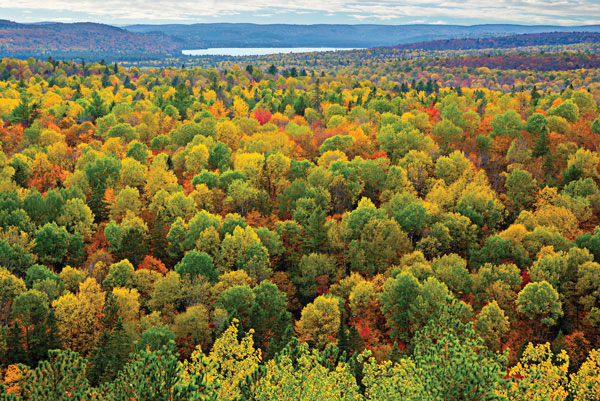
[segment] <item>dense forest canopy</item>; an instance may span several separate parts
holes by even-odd
[[[594,400],[600,398],[600,82],[596,54],[572,53],[501,54],[481,65],[468,55],[408,60],[378,59],[376,49],[345,65],[313,64],[298,56],[258,59],[249,64],[221,63],[218,68],[157,68],[86,62],[1,59],[0,71],[0,400]],[[570,57],[593,62],[568,68]],[[549,60],[553,68],[539,68],[539,60]]]

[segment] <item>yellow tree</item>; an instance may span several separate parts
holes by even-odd
[[[258,153],[242,153],[235,156],[234,165],[235,170],[239,170],[245,175],[247,179],[253,186],[258,187],[259,182],[262,175],[263,167],[265,163],[265,159],[263,155]]]
[[[141,163],[133,158],[127,157],[121,163],[120,177],[120,181],[123,185],[133,187],[138,187],[142,186],[145,180],[146,171],[146,167]]]
[[[105,293],[94,278],[89,278],[80,284],[78,295],[68,293],[55,300],[52,304],[57,321],[58,330],[64,346],[83,355],[87,355],[93,348],[97,338],[101,332],[101,312],[104,305]]]
[[[232,151],[237,150],[241,137],[241,133],[239,129],[233,122],[229,121],[221,121],[217,123],[216,128],[218,135],[218,139],[230,147]]]
[[[140,300],[139,302],[140,295],[137,289],[130,289],[122,287],[117,287],[112,290],[118,310],[118,314],[122,319],[125,328],[129,334],[135,337],[139,325],[140,309]]]
[[[240,97],[236,97],[234,100],[232,110],[234,117],[237,118],[247,117],[249,112],[249,107],[247,103],[242,99]]]
[[[222,401],[237,400],[241,395],[242,387],[248,377],[257,371],[261,358],[261,349],[255,349],[251,330],[242,340],[238,340],[238,322],[235,318],[229,328],[215,341],[212,350],[207,357],[198,346],[189,359],[182,363],[182,380],[187,383],[193,375],[201,374],[208,383],[221,383],[218,392],[218,400]]]
[[[311,352],[307,344],[299,344],[299,357],[293,359],[290,354],[284,353],[278,358],[272,359],[267,363],[265,373],[261,378],[256,388],[255,399],[259,401],[355,401],[362,400],[356,381],[347,363],[338,363],[334,368],[330,369],[319,362],[322,357],[315,349]]]
[[[300,340],[306,342],[319,349],[323,349],[328,344],[335,344],[337,340],[337,333],[339,329],[341,316],[338,299],[330,296],[318,296],[314,302],[307,305],[302,311],[301,318],[296,324],[296,329]]]
[[[111,206],[111,216],[113,219],[117,219],[127,213],[128,211],[132,213],[137,216],[141,210],[142,206],[138,189],[127,186],[117,194],[114,202]]]
[[[178,186],[177,178],[172,171],[168,171],[160,167],[154,167],[149,170],[146,181],[145,191],[148,199],[152,199],[159,191],[163,190],[172,192],[176,190]]]
[[[582,365],[577,373],[571,375],[571,379],[569,387],[574,401],[581,401],[596,400],[600,399],[600,350],[596,349],[591,351],[586,361]]]
[[[524,352],[520,362],[510,370],[509,375],[512,378],[507,392],[508,398],[512,401],[562,401],[566,399],[568,395],[568,377],[569,357],[564,349],[558,355],[554,356],[551,350],[549,343],[542,344],[535,346],[530,342]]]
[[[199,144],[193,147],[192,147],[185,157],[185,167],[187,171],[198,172],[205,168],[207,164],[209,156],[209,152],[205,145]]]
[[[364,376],[362,382],[365,387],[365,400],[376,401],[419,401],[427,399],[426,391],[420,377],[422,373],[415,365],[411,359],[403,359],[396,363],[389,361],[385,361],[379,364],[368,352],[359,356],[359,362],[364,360],[363,371]]]

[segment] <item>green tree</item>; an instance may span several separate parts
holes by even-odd
[[[91,95],[91,100],[86,108],[86,114],[94,121],[101,117],[105,116],[108,112],[108,108],[105,102],[96,91],[93,91]]]
[[[534,145],[534,148],[532,154],[533,157],[547,156],[550,152],[550,144],[548,135],[548,131],[544,131],[539,134],[537,139]]]
[[[540,113],[533,113],[527,120],[526,126],[526,130],[530,133],[537,135],[543,134],[542,133],[547,131],[547,125],[548,121],[544,115]]]
[[[410,240],[407,234],[401,229],[399,224],[394,219],[384,219],[372,218],[364,225],[359,239],[352,240],[349,246],[349,254],[352,270],[363,272],[369,275],[374,275],[385,272],[389,267],[398,263],[401,255],[409,252],[412,248]]]
[[[50,265],[59,266],[66,262],[72,240],[71,236],[64,227],[60,227],[54,222],[50,223],[47,223],[42,227],[38,229],[35,235],[35,241],[34,252],[38,255],[40,262]]]
[[[516,303],[518,312],[522,314],[528,319],[532,321],[538,330],[538,335],[540,334],[541,326],[551,327],[557,324],[559,318],[563,316],[562,305],[557,291],[547,281],[540,281],[542,282],[528,283],[518,295]]]
[[[302,256],[296,272],[292,275],[292,280],[298,288],[299,295],[306,300],[311,300],[319,294],[325,294],[329,283],[335,283],[341,276],[336,265],[335,259],[329,255],[317,253],[310,253],[312,254]]]
[[[160,350],[164,346],[168,346],[169,342],[174,341],[175,339],[175,335],[168,326],[164,325],[150,327],[143,331],[137,344],[137,350],[149,349],[152,351],[156,351]]]
[[[413,358],[416,366],[420,371],[420,376],[425,390],[433,400],[441,399],[450,401],[489,400],[503,399],[500,395],[506,384],[505,379],[507,360],[506,356],[491,352],[483,344],[474,331],[471,323],[463,324],[454,317],[458,313],[451,308],[460,308],[457,303],[448,306],[438,318],[430,321],[416,336]]]
[[[191,105],[193,101],[192,97],[190,93],[190,90],[182,81],[177,87],[175,92],[172,97],[171,102],[176,109],[178,110],[181,121],[187,120],[187,110]]]
[[[48,354],[48,360],[41,361],[37,368],[29,373],[23,386],[23,394],[25,399],[34,401],[57,400],[55,401],[79,400],[88,399],[91,389],[86,378],[86,367],[87,361],[81,357],[75,352],[67,350],[51,350]]]
[[[30,98],[33,97],[24,90],[20,93],[20,102],[13,110],[10,116],[9,121],[14,124],[20,124],[24,127],[29,127],[35,120],[39,115],[39,105]]]
[[[8,323],[9,318],[13,301],[16,297],[26,291],[26,286],[23,280],[10,273],[7,269],[0,267],[0,321],[4,324]]]
[[[286,309],[288,301],[286,294],[278,289],[276,285],[268,281],[264,281],[252,289],[255,296],[255,300],[250,315],[250,325],[254,330],[254,337],[258,347],[265,350],[267,359],[271,358],[284,347],[293,335],[293,328],[291,315]]]
[[[535,200],[535,195],[537,191],[537,183],[531,174],[527,171],[516,169],[507,174],[505,185],[507,191],[507,195],[511,202],[514,210],[516,216],[522,209],[529,209]]]
[[[105,200],[105,193],[106,189],[119,180],[120,162],[115,157],[111,156],[97,158],[94,162],[85,165],[84,170],[86,177],[91,188],[91,193],[88,201],[88,205],[94,214],[96,222],[105,221],[108,217],[108,204]]]
[[[600,264],[589,261],[578,266],[576,286],[577,295],[579,296],[579,303],[587,314],[585,319],[595,327],[600,326],[600,294],[598,290],[600,287]]]
[[[571,123],[576,122],[579,118],[580,113],[579,112],[579,108],[570,98],[556,106],[551,107],[548,111],[549,116],[558,116],[564,118]]]
[[[505,315],[503,310],[499,307],[497,302],[495,300],[484,306],[478,315],[475,324],[475,330],[477,333],[483,340],[485,344],[490,350],[495,351],[499,350],[510,329],[510,325],[508,319]]]
[[[600,118],[598,118],[594,120],[591,125],[591,130],[593,133],[600,134]]]
[[[108,274],[102,283],[104,287],[108,288],[121,287],[132,288],[134,284],[134,269],[132,264],[126,259],[124,259],[117,263],[115,263],[110,266]]]
[[[56,321],[52,312],[49,307],[46,295],[36,290],[32,290],[19,294],[13,301],[9,331],[8,343],[9,355],[13,363],[21,362],[29,365],[33,365],[42,360],[46,359],[49,350],[59,347],[59,341],[57,337]]]
[[[233,319],[237,319],[243,328],[250,329],[251,315],[254,308],[255,307],[256,297],[251,288],[247,285],[234,285],[221,293],[217,300],[217,307],[218,307],[226,311],[230,321]]]
[[[433,270],[436,278],[448,286],[448,287],[456,296],[461,297],[465,296],[471,292],[471,277],[467,268],[467,261],[456,254],[448,254],[441,257],[434,259],[431,264]]]
[[[521,132],[525,129],[525,125],[517,112],[511,109],[501,114],[496,114],[492,119],[490,126],[492,129],[491,137],[501,136],[505,136],[513,138],[520,138]]]
[[[386,317],[387,325],[390,329],[392,338],[399,338],[405,341],[410,338],[410,312],[412,304],[421,291],[421,286],[418,280],[409,272],[403,272],[395,278],[391,278],[386,281],[384,285],[383,291],[380,295],[379,300],[381,304],[381,309]]]
[[[90,238],[95,229],[94,221],[94,217],[90,208],[86,205],[85,201],[79,198],[74,198],[66,201],[56,221],[60,225],[64,227],[72,234],[76,233],[80,235],[84,238]]]
[[[186,276],[193,281],[199,276],[202,276],[212,282],[216,282],[218,278],[218,273],[214,266],[212,258],[206,253],[193,250],[187,252],[183,258],[175,267],[175,271],[182,277]]]
[[[457,144],[460,139],[462,134],[462,129],[456,126],[451,120],[444,119],[438,123],[433,126],[432,135],[438,139],[438,141],[441,145],[442,150],[446,152],[450,151],[451,145]]]
[[[90,358],[90,367],[87,376],[92,385],[96,386],[100,383],[109,382],[115,379],[118,373],[128,360],[130,354],[133,350],[133,343],[129,333],[124,329],[122,318],[118,316],[118,307],[113,295],[109,292],[106,296],[106,300],[102,312],[104,316],[104,331],[99,338]]]
[[[171,342],[169,345],[157,351],[141,350],[135,355],[133,360],[123,367],[115,381],[104,389],[105,399],[112,401],[148,400],[165,401],[216,401],[213,390],[203,377],[199,375],[192,376],[187,384],[181,378],[182,368],[174,351],[175,344]]]
[[[129,212],[122,221],[120,225],[113,221],[105,226],[104,233],[106,239],[109,245],[108,249],[119,259],[127,259],[135,264],[139,264],[148,253],[148,239],[149,235],[147,226],[143,220]]]

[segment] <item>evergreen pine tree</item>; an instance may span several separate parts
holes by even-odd
[[[530,93],[530,95],[531,101],[530,99],[531,104],[534,108],[536,107],[541,97],[537,89],[537,86],[534,85]]]
[[[123,326],[122,319],[120,317],[111,331],[105,330],[101,336],[91,358],[91,364],[90,371],[88,376],[90,381],[94,386],[104,382],[109,382],[115,379],[122,367],[126,364],[133,349],[131,338]]]
[[[341,319],[340,322],[337,338],[337,348],[343,353],[347,355],[351,355],[352,353],[349,339],[348,330],[347,323],[346,325],[345,319]]]
[[[114,380],[122,367],[126,364],[133,349],[133,344],[130,336],[124,328],[122,320],[118,315],[118,306],[115,298],[112,292],[107,292],[103,312],[103,320],[104,330],[95,348],[92,353],[88,377],[93,386]]]
[[[273,334],[266,350],[265,357],[266,360],[273,358],[278,353],[291,341],[294,335],[294,329],[291,323],[291,316],[287,310],[282,310],[278,316],[273,326]]]
[[[86,360],[81,357],[78,353],[67,350],[51,350],[48,354],[48,359],[41,362],[35,370],[31,371],[23,385],[22,392],[26,400],[38,401],[47,400],[57,401],[78,400],[88,399],[90,389],[89,384],[86,378]]]
[[[550,149],[549,144],[548,134],[546,129],[544,129],[539,135],[534,146],[534,149],[532,155],[535,157],[543,156],[549,153]]]
[[[171,103],[178,110],[180,117],[181,122],[187,118],[187,110],[191,104],[192,104],[193,100],[188,87],[182,82],[177,85],[176,92],[171,99]]]
[[[320,84],[320,79],[317,78],[315,82],[315,91],[313,107],[318,113],[322,112],[321,103],[321,96],[322,98]]]
[[[20,96],[20,102],[13,110],[10,116],[9,121],[14,124],[18,123],[25,127],[29,127],[33,122],[39,115],[38,105],[31,100],[31,96],[23,89]]]
[[[101,81],[103,87],[105,88],[109,86],[110,86],[111,82],[110,81],[109,68],[107,67],[105,67],[103,75]]]
[[[14,305],[11,324],[8,333],[7,344],[9,363],[23,363],[33,367],[40,361],[46,359],[49,350],[59,348],[60,344],[57,334],[56,320],[52,311],[45,302],[34,295],[35,291],[24,294],[16,300]]]
[[[393,362],[397,363],[400,361],[402,354],[402,352],[399,347],[397,342],[395,341],[391,352],[389,356],[389,360]]]
[[[305,233],[304,243],[305,242],[304,247],[308,250],[314,252],[319,250],[325,244],[326,238],[325,224],[326,222],[326,213],[318,206],[311,214],[304,229]]]
[[[109,215],[109,210],[108,212],[109,205],[105,198],[105,187],[102,185],[98,185],[93,188],[88,203],[88,205],[94,214],[96,223],[102,222],[107,220]]]
[[[357,328],[355,326],[351,326],[348,331],[348,341],[349,351],[350,351],[349,355],[353,355],[356,353],[361,352],[364,347],[364,343],[359,333]]]
[[[151,235],[151,243],[152,255],[160,260],[164,263],[169,262],[168,248],[167,233],[167,229],[162,217],[159,213],[156,217],[152,226]]]

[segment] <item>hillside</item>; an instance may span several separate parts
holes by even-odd
[[[88,56],[93,58],[116,55],[131,58],[152,55],[172,54],[177,52],[183,42],[162,33],[150,33],[144,34],[132,32],[109,25],[93,23],[78,23],[68,24],[58,23],[36,24],[21,24],[10,21],[0,20],[0,55],[8,55],[20,57],[35,57],[44,58],[49,56],[60,57],[67,57]]]
[[[209,24],[135,25],[122,28],[99,23],[62,23],[48,22],[33,24],[23,24],[0,19],[0,55],[22,58],[33,57],[43,59],[51,56],[55,58],[84,58],[92,60],[106,59],[115,61],[159,59],[180,55],[180,50],[213,47],[346,47],[359,48],[390,47],[392,51],[413,49],[434,50],[478,49],[599,42],[600,25],[571,27],[506,25],[478,25],[470,26],[448,25],[298,25],[275,24],[269,25],[245,24]]]
[[[213,47],[286,47],[290,46],[341,47],[366,47],[387,46],[440,39],[445,39],[550,32],[600,32],[600,25],[575,27],[545,26],[501,25],[496,24],[467,26],[453,25],[337,25],[330,24],[304,25],[271,24],[267,25],[216,23],[185,25],[181,24],[161,25],[135,25],[124,27],[129,31],[139,33],[159,32],[177,37],[184,40],[189,49]]]
[[[481,38],[469,38],[438,40],[423,42],[418,42],[394,46],[394,48],[401,49],[442,50],[494,49],[499,48],[511,48],[533,46],[546,46],[565,45],[581,43],[600,43],[600,33],[586,32],[544,32],[546,33],[523,34],[519,35],[489,37]]]

